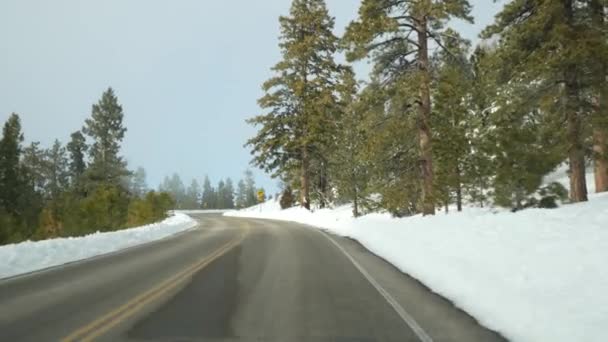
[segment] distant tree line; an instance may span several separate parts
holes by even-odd
[[[586,166],[594,164],[596,192],[608,191],[608,43],[605,0],[574,1],[513,0],[507,3],[491,25],[482,32],[483,43],[474,48],[447,24],[454,18],[472,22],[470,1],[407,0],[403,1],[362,0],[357,18],[349,24],[343,37],[334,36],[334,19],[330,16],[324,0],[293,0],[289,16],[280,17],[282,60],[273,68],[274,76],[263,84],[265,94],[258,102],[264,113],[249,120],[259,131],[247,142],[252,151],[254,164],[283,180],[287,195],[294,189],[298,204],[306,208],[348,201],[354,202],[354,214],[358,216],[361,210],[387,210],[398,216],[418,214],[432,215],[439,208],[455,204],[461,211],[463,202],[510,207],[516,210],[528,207],[554,207],[559,199],[575,202],[587,201]],[[350,66],[336,62],[335,55],[343,52],[350,62],[368,59],[373,65],[370,81],[358,83]],[[570,192],[558,184],[543,185],[542,177],[564,162],[569,166]]]
[[[219,181],[215,188],[211,183],[208,176],[205,176],[202,187],[196,179],[192,180],[187,188],[177,173],[165,178],[159,187],[160,191],[170,193],[175,200],[175,208],[184,210],[201,209],[239,209],[249,207],[258,204],[257,192],[263,188],[257,189],[253,175],[250,170],[246,170],[243,179],[239,180],[235,189],[232,179],[228,178]]]
[[[174,204],[173,198],[167,193],[150,191],[146,184],[146,174],[142,167],[133,172],[128,170],[126,162],[120,155],[120,145],[127,130],[123,125],[123,110],[111,87],[102,96],[98,103],[93,105],[91,116],[86,120],[83,129],[70,135],[70,140],[65,146],[57,139],[50,148],[43,148],[37,141],[23,147],[24,137],[19,116],[13,113],[4,124],[0,146],[0,244],[57,237],[82,235],[97,231],[111,231],[146,224],[163,219]]]

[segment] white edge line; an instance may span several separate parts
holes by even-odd
[[[421,342],[433,342],[433,340],[407,311],[373,278],[350,254],[340,245],[326,233],[322,232],[321,230],[315,229],[322,235],[326,237],[332,244],[346,256],[359,271],[374,287],[385,299],[407,325],[417,336]]]

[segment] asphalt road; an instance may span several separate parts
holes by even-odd
[[[116,253],[19,277],[0,281],[0,341],[260,341],[334,341],[338,342],[405,341],[505,341],[501,336],[481,326],[471,317],[425,287],[366,250],[356,242],[323,233],[305,226],[283,222],[247,219],[227,218],[217,215],[206,214],[195,217],[201,222],[197,228],[173,237]]]

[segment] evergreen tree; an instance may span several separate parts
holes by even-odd
[[[22,143],[24,139],[21,129],[21,124],[19,116],[13,113],[4,124],[0,144],[0,244],[6,243],[14,239],[20,233],[23,211],[21,206],[28,203],[23,203],[23,191],[25,187],[25,181],[22,176],[20,161],[22,150]]]
[[[224,192],[222,196],[223,197],[224,207],[223,209],[234,209],[235,207],[234,199],[235,191],[233,182],[231,178],[227,178],[225,184]]]
[[[606,2],[603,0],[588,0],[588,7],[589,15],[590,19],[585,48],[591,51],[590,55],[592,59],[589,63],[592,87],[592,94],[591,96],[592,110],[593,142],[595,183],[596,192],[604,192],[608,191],[608,83],[606,79],[606,74],[608,71],[608,28],[606,22]]]
[[[469,186],[466,190],[471,202],[476,203],[482,208],[487,202],[490,183],[494,173],[491,157],[492,144],[491,133],[493,126],[489,119],[495,104],[496,89],[495,84],[496,69],[492,63],[493,52],[488,52],[488,48],[478,46],[470,58],[470,70],[471,74],[470,87],[470,102],[467,110],[472,113],[468,116],[469,121],[467,122],[469,129],[468,135],[470,147],[464,172],[468,175]]]
[[[253,172],[250,170],[246,170],[244,175],[245,191],[245,207],[249,207],[257,204],[257,198],[255,181],[253,176]]]
[[[168,192],[170,180],[168,176],[165,176],[163,179],[163,180],[159,186],[159,192]]]
[[[32,142],[29,146],[25,147],[22,154],[23,155],[21,163],[27,176],[26,177],[30,187],[40,194],[44,194],[47,189],[48,177],[47,178],[48,169],[47,154],[45,150],[41,148],[39,142]]]
[[[108,88],[98,103],[93,105],[91,118],[86,120],[83,132],[93,139],[93,143],[90,148],[91,163],[89,167],[89,178],[95,185],[100,184],[114,185],[119,186],[123,177],[129,174],[126,168],[126,163],[119,154],[120,150],[120,144],[123,139],[127,129],[123,125],[123,110],[116,97],[112,88]]]
[[[237,209],[245,208],[247,205],[247,191],[245,182],[241,179],[238,183],[237,185],[236,196],[235,204]]]
[[[201,189],[199,184],[197,180],[193,179],[190,184],[186,191],[185,198],[184,209],[195,209],[199,208],[199,204],[201,201]]]
[[[487,195],[492,197],[495,204],[519,210],[529,205],[530,195],[536,192],[542,183],[543,176],[554,169],[563,159],[561,153],[565,148],[564,143],[565,139],[559,122],[552,120],[551,110],[538,99],[528,97],[533,85],[516,82],[504,82],[500,80],[504,76],[502,68],[503,62],[499,51],[478,49],[473,57],[473,84],[470,110],[475,114],[470,117],[474,127],[469,134],[476,139],[471,139],[471,152],[466,159],[472,161],[465,170],[473,185],[481,189],[472,193],[472,197],[483,201]],[[482,192],[486,185],[490,185],[491,191]]]
[[[148,192],[148,187],[146,181],[146,170],[142,167],[138,167],[136,171],[132,174],[130,185],[130,191],[132,195],[138,198],[143,198]]]
[[[201,209],[217,209],[217,204],[216,193],[208,177],[209,176],[205,176],[203,184],[202,200],[201,205]]]
[[[580,47],[581,37],[585,37],[588,32],[579,21],[586,6],[582,6],[575,0],[550,1],[534,0],[514,0],[506,5],[496,17],[496,22],[485,30],[483,35],[488,38],[499,35],[499,51],[504,83],[508,85],[519,84],[526,85],[525,90],[518,94],[535,103],[542,103],[546,114],[552,116],[553,121],[565,119],[566,125],[565,134],[568,144],[564,152],[568,159],[570,168],[570,199],[574,202],[587,201],[587,187],[585,177],[585,150],[584,137],[585,121],[583,108],[583,82],[591,51]]]
[[[216,204],[215,209],[225,209],[227,205],[226,200],[226,189],[225,182],[221,179],[218,183],[216,193]]]
[[[468,158],[471,154],[471,145],[468,137],[475,131],[473,113],[470,109],[471,89],[472,84],[470,66],[467,59],[469,45],[456,32],[446,31],[448,37],[445,42],[446,50],[441,51],[437,56],[437,74],[433,97],[436,98],[431,123],[434,128],[435,143],[433,152],[436,163],[435,171],[436,179],[436,198],[447,208],[454,193],[458,211],[462,211],[463,197],[463,186],[467,183],[466,170],[470,161]]]
[[[46,194],[51,201],[58,201],[62,193],[68,190],[69,182],[68,159],[66,153],[66,147],[65,149],[57,139],[50,150],[46,151],[46,170],[45,170],[47,181],[47,189]]]
[[[72,187],[79,187],[82,180],[82,177],[86,170],[87,165],[85,160],[86,154],[88,148],[85,137],[80,131],[77,131],[73,133],[72,132],[70,141],[67,145],[67,149],[69,153],[69,172],[70,180]]]
[[[358,217],[361,211],[361,204],[365,198],[368,182],[369,166],[366,162],[365,155],[365,145],[368,139],[366,130],[364,126],[365,118],[365,106],[357,102],[357,85],[352,70],[344,69],[339,88],[341,110],[343,114],[336,124],[337,133],[333,150],[330,157],[331,173],[338,191],[340,199],[352,201],[353,205],[353,216]],[[289,196],[291,189],[286,186],[284,196]],[[287,198],[284,203],[288,203],[292,199]]]
[[[174,173],[169,179],[165,189],[163,190],[173,196],[176,204],[176,209],[184,209],[187,201],[186,196],[186,191],[185,186],[180,177],[178,173]]]
[[[24,137],[21,131],[21,122],[19,116],[13,113],[9,118],[4,125],[3,130],[2,140],[0,140],[0,206],[8,213],[15,216],[19,215],[20,211],[19,205],[20,201],[20,190],[23,185],[23,180],[20,176],[20,159],[22,151],[22,144]]]
[[[418,113],[417,124],[422,196],[422,212],[426,215],[434,215],[435,209],[432,151],[431,118],[431,78],[433,70],[429,57],[429,40],[443,48],[446,34],[443,30],[446,22],[454,17],[472,22],[470,15],[470,5],[467,0],[407,0],[403,1],[381,0],[363,0],[359,10],[359,18],[348,26],[344,39],[349,48],[348,59],[352,61],[372,55],[375,61],[375,71],[382,79],[383,83],[406,88],[408,92],[418,94],[408,106],[416,106]]]
[[[412,93],[406,93],[402,87],[382,87],[377,80],[373,80],[371,84],[362,91],[358,105],[363,112],[364,121],[361,126],[367,133],[367,142],[362,157],[368,169],[370,179],[369,186],[369,193],[380,195],[371,197],[366,206],[373,210],[384,209],[397,217],[413,215],[420,212],[421,192],[421,170],[419,166],[419,152],[415,138],[418,133],[416,108],[410,105]]]
[[[263,89],[267,94],[258,101],[261,107],[269,112],[249,120],[252,125],[261,126],[257,135],[248,141],[254,155],[254,164],[277,176],[298,169],[300,181],[300,204],[310,210],[311,190],[313,177],[320,181],[315,183],[322,193],[327,190],[326,171],[325,141],[332,135],[326,129],[334,127],[331,123],[337,113],[335,109],[334,87],[336,76],[339,70],[333,58],[337,47],[337,39],[332,32],[335,20],[329,16],[324,0],[293,0],[289,16],[280,18],[281,32],[280,42],[283,58],[273,69],[275,76],[263,84]],[[314,166],[316,173],[311,175]]]

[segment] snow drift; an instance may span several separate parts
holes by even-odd
[[[81,237],[71,238],[60,238],[35,242],[29,241],[10,245],[0,246],[0,279],[39,270],[113,252],[144,243],[164,238],[192,228],[197,225],[196,221],[185,214],[177,212],[172,216],[159,223],[114,232],[96,233]]]

